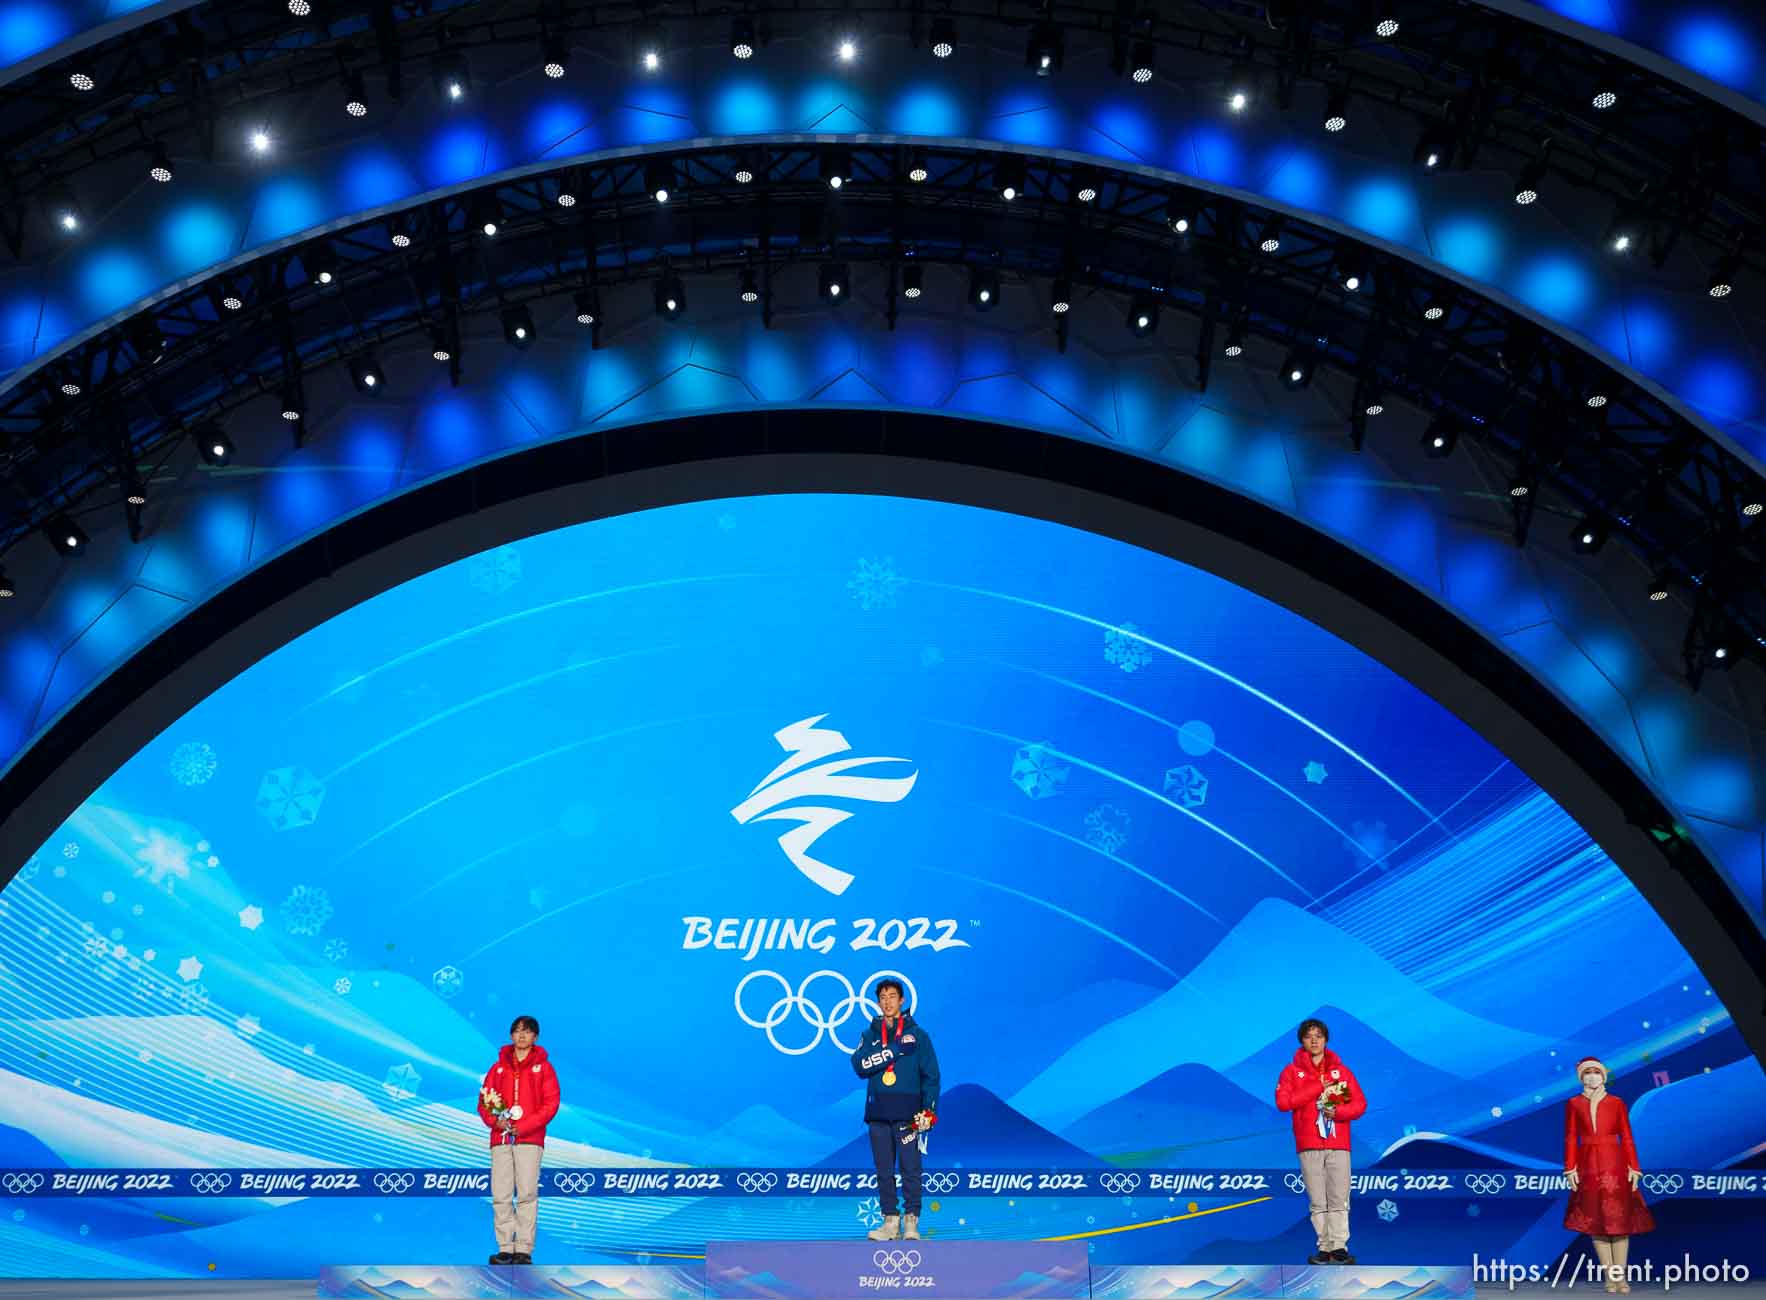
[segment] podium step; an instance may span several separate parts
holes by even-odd
[[[1378,1266],[1352,1265],[1210,1265],[1178,1266],[1138,1265],[1100,1266],[1092,1271],[1090,1300],[1215,1300],[1218,1296],[1239,1300],[1468,1300],[1475,1295],[1470,1266]]]
[[[388,1300],[524,1300],[529,1297],[583,1297],[587,1300],[704,1300],[704,1277],[700,1267],[597,1265],[460,1266],[454,1265],[341,1265],[322,1268],[316,1294],[325,1300],[378,1297]]]
[[[875,1297],[912,1297],[921,1300],[1088,1300],[1090,1279],[1086,1246],[1079,1242],[922,1240],[914,1242],[728,1242],[707,1244],[705,1300],[870,1300]]]
[[[343,1265],[323,1268],[316,1292],[324,1300],[533,1300],[576,1296],[588,1300],[1042,1300],[1472,1300],[1474,1292],[1470,1267],[1331,1265],[1114,1265],[1091,1269],[1083,1242],[937,1241],[910,1242],[738,1242],[709,1244],[705,1265],[531,1265],[527,1266]]]

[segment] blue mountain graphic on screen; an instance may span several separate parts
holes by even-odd
[[[1102,1164],[1096,1157],[1022,1116],[1000,1098],[981,1085],[963,1084],[944,1093],[938,1105],[939,1122],[930,1139],[927,1162],[931,1167],[971,1166],[1084,1167]],[[862,1132],[821,1162],[823,1166],[845,1168],[868,1168],[871,1164],[869,1140]]]
[[[1257,1167],[1272,1159],[1284,1164],[1293,1152],[1289,1117],[1276,1110],[1270,1097],[1259,1097],[1203,1065],[1184,1064],[1171,1069],[1131,1092],[1082,1117],[1061,1131],[1064,1138],[1098,1155],[1108,1157],[1158,1150],[1160,1164],[1182,1163],[1187,1140],[1207,1163]],[[1275,1074],[1270,1071],[1268,1092],[1272,1094]]]
[[[1293,1032],[1300,1020],[1316,1011],[1326,990],[1354,989],[1357,1013],[1411,1058],[1447,1074],[1480,1073],[1550,1046],[1546,1038],[1469,1015],[1426,990],[1364,944],[1323,919],[1282,900],[1263,899],[1179,983],[1151,1003],[1093,1031],[1009,1099],[1025,1116],[1058,1129],[1187,1061],[1202,1064],[1222,1073]],[[1297,979],[1291,963],[1277,956],[1302,952],[1308,964],[1330,974],[1326,982]],[[1209,1035],[1197,1036],[1194,1026],[1209,1025]],[[1218,1013],[1228,1005],[1235,1010],[1229,1018]]]

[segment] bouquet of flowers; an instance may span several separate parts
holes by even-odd
[[[1334,1113],[1336,1107],[1346,1104],[1349,1098],[1349,1086],[1346,1081],[1338,1080],[1325,1086],[1318,1099],[1317,1130],[1322,1140],[1335,1137],[1335,1126]]]
[[[520,1118],[520,1108],[507,1105],[497,1090],[487,1087],[481,1090],[481,1099],[486,1109],[504,1132],[505,1141],[513,1142],[513,1121]]]
[[[908,1136],[903,1139],[903,1144],[917,1140],[920,1152],[924,1155],[927,1149],[927,1135],[937,1122],[936,1113],[929,1108],[923,1108],[915,1114],[910,1124]]]

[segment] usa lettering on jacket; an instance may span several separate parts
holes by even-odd
[[[895,1058],[895,1051],[888,1047],[861,1060],[861,1067],[867,1069]]]

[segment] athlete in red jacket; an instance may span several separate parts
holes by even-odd
[[[1357,1079],[1328,1046],[1328,1029],[1320,1019],[1307,1019],[1297,1033],[1301,1046],[1278,1080],[1276,1106],[1290,1113],[1318,1247],[1308,1263],[1354,1263],[1347,1250],[1350,1176],[1350,1122],[1364,1114],[1368,1103]]]
[[[492,1166],[491,1188],[498,1252],[490,1257],[491,1264],[530,1264],[535,1234],[539,1174],[547,1124],[558,1112],[560,1097],[558,1082],[545,1048],[538,1044],[539,1023],[531,1016],[518,1016],[511,1025],[511,1043],[502,1048],[497,1063],[486,1073],[477,1110],[489,1129]]]

